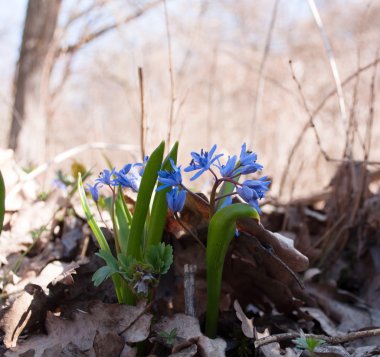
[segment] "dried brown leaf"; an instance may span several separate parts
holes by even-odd
[[[241,321],[241,325],[242,331],[245,336],[249,338],[253,338],[254,336],[254,332],[253,319],[250,319],[246,316],[237,300],[235,300],[234,303],[234,310],[235,308],[237,318]]]
[[[14,349],[7,351],[6,356],[17,356],[28,351],[34,350],[36,357],[42,355],[46,349],[49,349],[57,345],[61,346],[61,350],[67,347],[70,343],[75,345],[81,351],[93,351],[95,337],[97,332],[100,336],[105,336],[109,333],[118,334],[123,338],[124,343],[129,342],[135,343],[145,340],[149,334],[151,315],[144,314],[144,306],[137,307],[117,304],[106,304],[99,302],[94,302],[89,307],[88,312],[80,311],[76,312],[72,320],[63,319],[48,312],[45,324],[48,336],[35,336],[20,344]]]
[[[1,327],[5,333],[4,339],[4,343],[7,348],[14,347],[16,346],[18,337],[21,334],[25,327],[30,326],[39,320],[43,320],[47,310],[47,297],[44,293],[41,287],[33,284],[30,284],[25,287],[25,291],[17,298],[13,304],[5,313],[0,323]]]

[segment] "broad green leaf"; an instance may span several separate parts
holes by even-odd
[[[116,271],[111,267],[107,265],[105,266],[103,266],[96,271],[92,277],[92,281],[93,281],[95,286],[97,287],[98,286],[114,274],[117,273],[117,269]]]
[[[169,188],[156,192],[153,202],[147,235],[147,240],[146,245],[147,249],[149,246],[158,244],[161,241],[166,220],[167,212],[166,194],[169,190]],[[161,170],[170,170],[171,168],[170,157],[176,164],[177,160],[178,147],[179,143],[176,142],[162,164]],[[158,187],[162,184],[158,183]]]
[[[208,232],[206,256],[207,264],[207,300],[206,323],[206,335],[210,338],[215,338],[216,334],[217,322],[219,313],[218,309],[219,305],[221,286],[222,274],[225,257],[230,243],[236,232],[236,220],[240,218],[249,217],[260,219],[256,210],[247,204],[239,203],[226,206],[215,213],[209,223]]]
[[[147,217],[150,202],[153,191],[157,181],[158,173],[161,167],[165,147],[165,143],[163,141],[152,153],[146,165],[142,178],[137,198],[131,227],[129,237],[127,251],[129,255],[137,259],[141,259],[141,251],[143,247],[144,239],[144,228]]]
[[[79,172],[78,179],[78,191],[79,193],[82,206],[84,212],[89,225],[91,228],[98,242],[101,249],[102,250],[110,252],[110,249],[105,237],[104,236],[100,228],[96,222],[92,213],[91,212],[87,199],[83,186],[82,177],[81,179],[81,175]]]
[[[162,274],[166,274],[170,267],[173,261],[173,250],[171,246],[163,243],[158,243],[160,244],[149,246],[147,249],[146,255],[146,259],[147,263],[151,264],[153,268],[154,273],[162,275]]]
[[[115,221],[117,225],[118,232],[119,242],[121,253],[126,254],[127,250],[130,228],[131,216],[127,207],[124,201],[123,194],[121,188],[119,188],[117,197],[115,201]]]
[[[1,171],[0,172],[0,235],[3,227],[3,224],[5,212],[5,186],[3,178]]]

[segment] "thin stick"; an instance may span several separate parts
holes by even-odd
[[[83,47],[91,42],[115,29],[121,24],[125,24],[137,19],[147,12],[155,7],[160,4],[161,0],[155,0],[151,2],[136,10],[134,13],[127,16],[116,23],[108,24],[101,28],[93,31],[92,33],[83,33],[77,42],[68,46],[60,48],[57,52],[57,56],[68,53],[72,53],[77,51]]]
[[[218,48],[216,45],[213,50],[213,54],[212,61],[209,72],[210,73],[209,78],[208,84],[207,105],[206,128],[207,128],[206,135],[206,141],[208,146],[212,145],[211,141],[211,137],[213,125],[213,106],[214,88],[216,71],[217,67],[218,52]]]
[[[177,221],[186,232],[192,236],[203,249],[206,250],[206,247],[195,233],[188,227],[187,226],[181,219],[178,215],[178,213],[174,213],[175,220]]]
[[[170,104],[169,121],[169,125],[167,139],[167,143],[170,148],[171,135],[173,127],[174,108],[175,100],[176,102],[175,87],[172,62],[172,55],[171,38],[169,22],[168,16],[167,5],[166,0],[163,0],[164,6],[165,18],[167,38],[168,51],[169,71],[170,78],[171,94]]]
[[[140,90],[140,101],[141,107],[140,128],[140,138],[141,156],[144,160],[146,151],[145,150],[145,114],[144,93],[144,85],[143,70],[140,66],[138,69],[139,84]]]
[[[367,160],[369,156],[371,147],[372,131],[374,115],[374,105],[376,98],[375,86],[377,73],[377,63],[374,67],[372,77],[370,88],[370,101],[368,117],[366,128],[365,137],[365,145],[364,160]],[[379,50],[378,48],[376,55],[377,58]]]
[[[274,0],[274,4],[270,21],[268,32],[266,38],[265,46],[262,58],[259,69],[259,77],[257,83],[257,87],[254,100],[254,109],[250,127],[248,134],[252,136],[252,142],[254,142],[254,137],[253,133],[255,132],[255,125],[260,112],[260,99],[261,99],[264,87],[265,71],[265,65],[269,54],[272,37],[273,30],[275,25],[278,10],[279,0]]]
[[[333,50],[328,37],[324,28],[324,26],[317,7],[314,0],[308,0],[308,3],[314,18],[319,30],[329,61],[335,83],[336,87],[336,91],[339,99],[339,104],[343,125],[346,132],[347,138],[349,127],[347,118],[347,114],[346,107],[344,97],[343,88],[338,69]],[[350,158],[352,154],[352,149],[349,142],[348,150]]]
[[[185,314],[191,316],[195,317],[196,316],[195,307],[195,282],[194,275],[197,269],[197,266],[192,264],[185,264],[184,267],[184,287],[185,309]]]
[[[324,340],[327,344],[339,344],[361,338],[379,336],[380,334],[380,328],[375,329],[367,330],[362,331],[352,332],[342,335],[336,336],[331,336],[308,334],[303,335],[307,338]],[[284,333],[266,337],[259,339],[254,342],[256,348],[258,348],[268,344],[292,339],[301,337],[300,333]]]
[[[286,166],[282,175],[280,183],[279,196],[281,196],[283,191],[284,185],[295,154],[298,149],[307,130],[311,126],[310,121],[310,117],[308,122],[306,122],[304,126],[301,130],[293,146],[290,151],[288,159],[288,164]],[[375,66],[380,62],[380,58],[378,56],[375,60],[360,68],[352,74],[345,79],[342,83],[343,86],[347,85],[354,79],[363,72]],[[319,104],[316,108],[311,114],[311,118],[315,118],[318,113],[322,110],[327,102],[336,92],[335,88],[329,92]],[[329,158],[329,161],[337,161],[339,160]]]

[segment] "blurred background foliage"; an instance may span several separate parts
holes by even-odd
[[[139,156],[142,136],[146,152],[150,152],[163,139],[180,142],[179,162],[188,163],[190,151],[209,148],[216,142],[224,153],[238,154],[243,141],[258,154],[260,162],[273,180],[272,196],[285,200],[320,192],[329,183],[339,161],[344,156],[349,159],[377,161],[379,150],[376,145],[380,136],[378,91],[379,79],[375,71],[379,56],[380,30],[380,1],[337,0],[316,2],[332,52],[328,52],[307,0],[273,1],[229,0],[165,0],[128,1],[122,0],[28,0],[12,2],[0,1],[0,116],[0,147],[10,147],[12,120],[21,123],[18,141],[14,146],[17,159],[25,165],[38,165],[64,151],[84,143],[97,142],[134,145],[131,153],[106,151],[114,165],[121,165]],[[42,6],[34,12],[40,20],[40,34],[52,33],[45,39],[46,51],[39,51],[38,71],[26,70],[22,75],[37,73],[23,92],[21,111],[16,99],[19,86],[23,37],[26,14],[31,5]],[[76,158],[101,169],[107,165],[98,151],[85,151]],[[343,89],[340,103],[330,64],[331,59],[335,59]],[[142,68],[144,93],[144,121],[141,125],[141,84],[138,73],[138,67]],[[42,45],[37,41],[31,41],[26,48]],[[310,113],[319,110],[312,116],[314,127],[310,124]],[[46,6],[56,7],[47,11]],[[35,123],[27,124],[34,117]],[[56,15],[56,23],[51,19]]]

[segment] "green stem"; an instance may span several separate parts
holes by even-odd
[[[115,239],[115,243],[116,255],[118,255],[121,251],[119,237],[118,230],[118,226],[115,217],[115,207],[116,195],[115,190],[114,188],[110,188],[112,189],[112,196],[111,215],[113,227],[113,230]]]
[[[218,210],[211,219],[209,224],[206,256],[207,270],[207,300],[206,323],[206,335],[211,338],[216,338],[217,324],[219,313],[219,305],[221,289],[222,275],[224,260],[230,243],[235,234],[236,228],[236,220],[240,218],[247,217],[259,218],[257,211],[246,204],[233,204]]]

